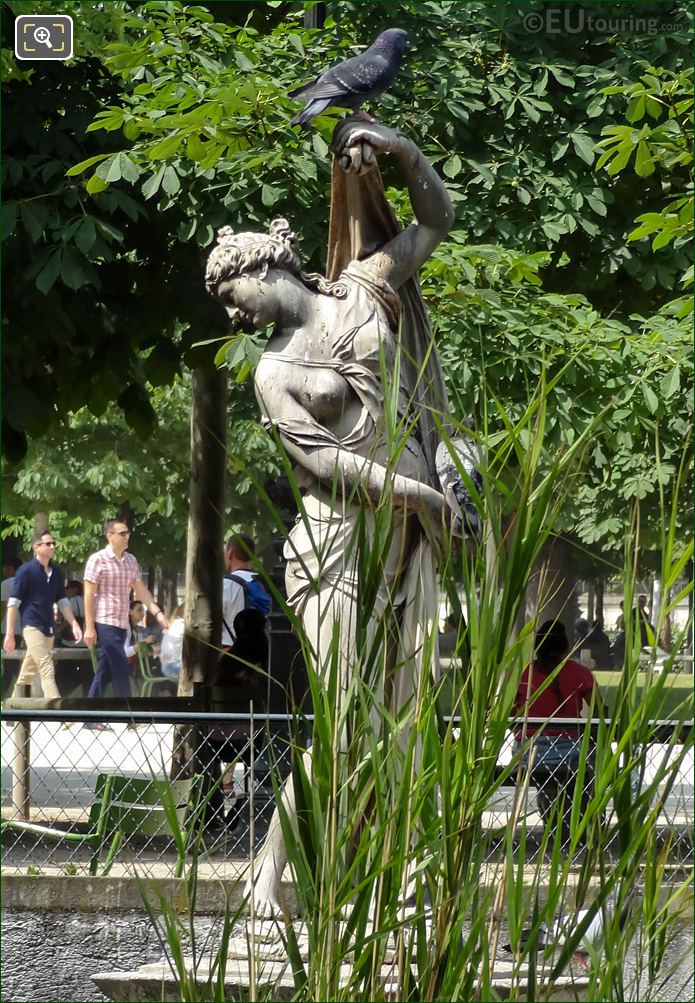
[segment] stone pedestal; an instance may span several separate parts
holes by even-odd
[[[250,998],[250,986],[255,983],[257,998],[268,998],[278,1001],[291,1000],[296,994],[295,981],[284,944],[284,925],[269,921],[259,921],[254,925],[238,926],[228,945],[228,958],[225,976],[225,999],[230,1000],[246,1000]],[[168,963],[142,965],[136,972],[101,972],[91,977],[105,996],[122,1003],[159,1003],[181,999],[177,982]],[[552,990],[544,989],[542,999],[555,1001],[584,999],[588,980],[570,973],[557,979]],[[399,999],[396,944],[394,938],[385,951],[381,974],[386,999],[395,1002]],[[506,999],[511,989],[514,967],[512,960],[496,961],[492,982],[500,999]],[[306,962],[308,955],[308,935],[305,924],[295,921],[294,930],[302,960]],[[196,980],[199,987],[203,987],[211,977],[216,982],[216,977],[208,961],[198,966]],[[340,969],[339,982],[347,986],[352,975],[353,956],[347,952]],[[537,976],[540,987],[544,983],[539,972]],[[521,981],[525,975],[525,968],[521,969]]]

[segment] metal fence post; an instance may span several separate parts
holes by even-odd
[[[16,722],[13,728],[14,755],[13,760],[13,780],[12,795],[14,814],[14,818],[25,821],[30,821],[30,747],[31,725],[30,720]],[[22,687],[22,697],[30,696],[31,686],[27,684]]]

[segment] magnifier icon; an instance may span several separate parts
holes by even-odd
[[[41,44],[45,44],[47,48],[52,49],[52,46],[50,40],[50,31],[45,27],[37,27],[34,32],[34,37],[35,41]]]

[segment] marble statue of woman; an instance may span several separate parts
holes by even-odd
[[[420,668],[417,656],[437,629],[438,590],[431,542],[449,518],[436,474],[437,424],[447,412],[445,386],[415,275],[454,222],[450,199],[438,175],[411,140],[382,125],[344,120],[333,137],[334,158],[327,277],[304,273],[297,254],[297,240],[285,220],[274,220],[268,233],[236,233],[224,226],[208,259],[206,288],[222,302],[230,317],[261,329],[275,325],[255,375],[255,389],[265,425],[273,428],[296,468],[304,494],[303,509],[285,547],[287,598],[303,622],[319,681],[328,671],[337,637],[343,694],[357,664],[355,644],[357,618],[376,624],[387,610],[398,619],[397,680],[391,680],[389,695],[400,708],[414,695]],[[389,504],[393,523],[382,556],[382,582],[370,594],[368,610],[359,594],[358,553],[354,543],[357,520],[366,520],[368,540],[377,507]],[[278,892],[286,855],[277,811],[260,855],[254,882],[256,915],[279,912]],[[375,158],[387,154],[396,161],[408,190],[415,221],[400,231],[385,195]],[[290,780],[283,795],[290,817],[295,809]]]

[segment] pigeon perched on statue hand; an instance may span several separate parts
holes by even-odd
[[[392,83],[399,68],[403,52],[408,44],[407,33],[401,29],[388,29],[379,35],[371,46],[365,52],[323,72],[313,81],[289,92],[289,97],[306,100],[305,106],[289,123],[307,128],[314,117],[330,106],[344,107],[352,110],[369,121],[374,121],[359,111],[362,103],[384,92]]]
[[[483,459],[477,445],[471,436],[460,436],[449,443],[441,442],[437,448],[435,462],[437,472],[446,503],[454,515],[452,530],[454,534],[464,538],[479,541],[482,535],[482,524],[478,507],[460,471],[464,471],[478,497],[483,494],[483,481],[479,469]]]

